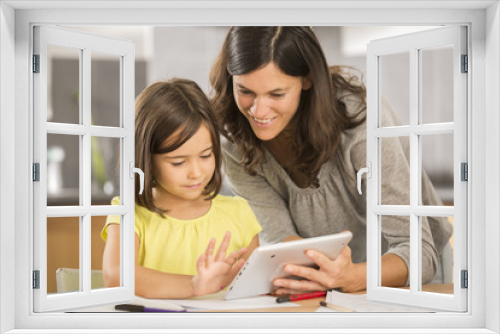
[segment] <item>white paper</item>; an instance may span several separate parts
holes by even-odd
[[[165,301],[176,303],[184,307],[189,311],[199,311],[208,310],[212,311],[233,310],[264,308],[287,307],[297,307],[301,305],[293,303],[277,303],[275,297],[265,295],[248,298],[229,300],[224,300],[224,292],[191,299],[183,300],[167,300]]]
[[[212,311],[237,310],[246,309],[285,307],[297,307],[301,305],[289,302],[287,303],[276,303],[276,297],[266,296],[265,295],[242,299],[228,300],[224,300],[224,292],[188,299],[183,300],[179,299],[146,299],[138,297],[128,304],[141,305],[154,308],[173,310],[181,310],[185,309],[189,312]],[[81,310],[77,312],[122,312],[115,310],[114,305]]]

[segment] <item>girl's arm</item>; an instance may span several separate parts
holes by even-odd
[[[230,283],[245,261],[236,260],[245,254],[246,248],[241,249],[225,256],[230,237],[228,232],[214,257],[213,253],[215,248],[215,238],[210,242],[205,253],[201,255],[197,262],[198,266],[202,265],[202,271],[195,276],[165,273],[138,265],[138,258],[140,242],[139,237],[135,236],[135,295],[146,298],[173,299],[184,299],[205,294],[217,292]],[[120,286],[120,228],[118,224],[109,224],[108,233],[103,260],[103,275],[105,287]]]
[[[259,234],[255,235],[248,246],[246,247],[247,251],[242,257],[245,261],[249,258],[252,252],[258,247],[259,247],[259,240],[258,235]]]

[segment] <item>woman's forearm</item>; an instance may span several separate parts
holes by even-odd
[[[381,277],[382,282],[382,286],[391,287],[399,287],[404,286],[407,280],[408,274],[408,269],[404,261],[398,256],[394,254],[384,254],[381,259],[382,272]]]
[[[135,294],[140,297],[152,299],[186,299],[194,296],[192,281],[193,276],[185,275],[164,273],[156,270],[136,265],[135,274]]]
[[[399,256],[392,254],[384,254],[381,259],[382,273],[381,278],[382,282],[382,286],[391,287],[397,287],[404,286],[406,282],[408,271],[405,263]],[[359,263],[352,264],[353,267],[350,273],[349,282],[343,289],[344,292],[353,292],[366,290],[367,286],[367,262]]]

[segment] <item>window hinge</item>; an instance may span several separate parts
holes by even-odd
[[[463,289],[467,289],[468,287],[468,271],[466,270],[461,270],[461,288]]]
[[[468,164],[466,163],[461,163],[461,181],[468,181]]]
[[[34,55],[33,56],[33,73],[40,73],[40,55],[36,54]]]
[[[462,55],[461,56],[461,73],[468,73],[468,56],[464,54]]]
[[[39,182],[40,180],[40,164],[38,163],[34,163],[33,166],[33,181],[35,182]]]
[[[33,273],[33,289],[40,289],[40,271],[38,270],[34,270]]]

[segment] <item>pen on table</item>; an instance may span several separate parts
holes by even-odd
[[[326,296],[326,291],[321,291],[317,292],[313,292],[300,294],[295,294],[283,297],[278,297],[276,300],[277,303],[281,303],[285,302],[301,300],[309,299]]]
[[[320,301],[320,305],[324,307],[325,307],[341,312],[355,312],[355,310],[341,306],[332,304],[322,301]]]
[[[186,310],[173,310],[157,308],[149,307],[141,305],[127,304],[121,304],[119,305],[115,305],[115,310],[120,310],[132,312],[148,312],[152,313],[159,312],[163,313],[168,312],[186,312]]]

